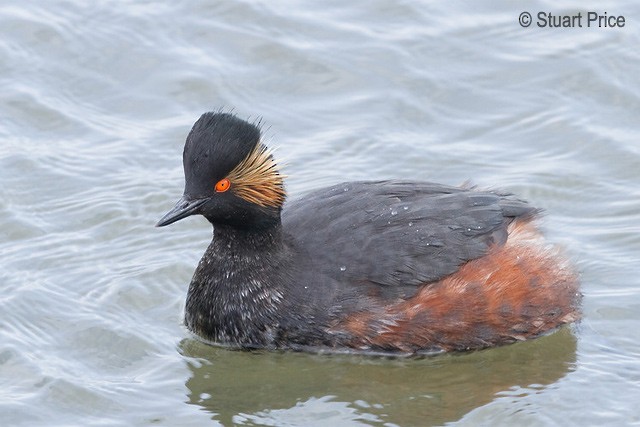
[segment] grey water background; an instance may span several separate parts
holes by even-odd
[[[640,425],[640,141],[640,6],[635,2],[525,2],[327,1],[186,1],[174,2],[0,1],[0,423],[4,426],[245,426]],[[191,218],[162,230],[153,226],[182,193],[181,149],[188,130],[202,112],[222,108],[245,118],[263,118],[266,140],[286,164],[287,188],[292,199],[316,187],[345,180],[403,178],[457,184],[469,179],[482,187],[499,187],[515,192],[548,212],[543,224],[550,240],[563,246],[581,271],[585,319],[578,325],[534,341],[467,354],[404,360],[366,357],[231,351],[201,344],[181,325],[187,283],[212,234],[204,218]],[[625,28],[521,28],[517,18],[523,10],[570,15],[591,10],[626,17]]]

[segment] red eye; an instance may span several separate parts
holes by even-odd
[[[218,192],[225,192],[230,188],[231,184],[231,183],[228,179],[224,178],[216,183],[215,187],[215,191]]]

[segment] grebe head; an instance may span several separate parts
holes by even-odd
[[[185,176],[185,189],[182,198],[156,225],[165,226],[191,215],[200,214],[204,216],[214,225],[227,225],[239,228],[259,228],[269,226],[280,221],[280,212],[286,196],[283,184],[283,177],[279,172],[271,152],[260,140],[260,129],[255,125],[242,120],[231,114],[209,112],[202,115],[195,123],[186,140],[183,155],[183,164]]]

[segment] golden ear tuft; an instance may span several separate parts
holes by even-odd
[[[246,158],[241,162],[227,175],[227,179],[232,183],[234,193],[249,202],[264,207],[279,207],[284,203],[286,195],[283,184],[283,177],[279,172],[271,150],[259,142]]]

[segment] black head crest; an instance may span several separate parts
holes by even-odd
[[[254,151],[260,140],[260,131],[258,127],[238,118],[232,114],[208,112],[203,114],[196,122],[192,128],[187,138],[183,154],[183,162],[186,182],[185,193],[195,197],[203,196],[210,193],[213,185],[228,174]]]

